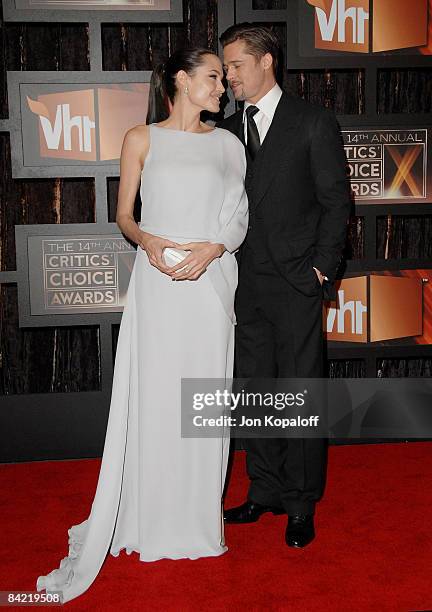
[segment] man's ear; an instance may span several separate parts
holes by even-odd
[[[271,54],[269,53],[267,53],[262,56],[261,61],[262,65],[265,70],[270,70],[273,64],[273,58]]]

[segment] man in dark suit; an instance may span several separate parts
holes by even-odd
[[[333,113],[287,95],[276,82],[277,64],[280,54],[278,40],[270,29],[253,24],[241,24],[230,27],[221,37],[226,75],[236,100],[245,102],[244,108],[218,124],[237,135],[246,146],[248,165],[245,179],[250,209],[250,226],[239,256],[239,283],[236,298],[236,375],[240,378],[318,378],[323,376],[322,298],[334,295],[333,283],[344,246],[350,203],[343,148],[337,123]],[[250,485],[247,501],[240,506],[225,511],[225,522],[230,523],[253,523],[264,513],[289,514],[285,538],[287,546],[304,547],[315,537],[314,522],[315,505],[322,495],[325,483],[327,456],[327,439],[250,438],[244,441]]]

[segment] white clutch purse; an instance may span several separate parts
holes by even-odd
[[[164,261],[167,266],[172,267],[178,264],[190,254],[190,251],[175,248],[167,247],[163,251],[163,257]]]

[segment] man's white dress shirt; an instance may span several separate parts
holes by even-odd
[[[270,91],[262,97],[259,101],[254,104],[246,101],[244,105],[243,115],[243,119],[245,139],[245,143],[247,143],[247,124],[245,116],[246,109],[250,106],[255,106],[260,110],[254,115],[253,119],[257,125],[261,145],[269,129],[275,113],[276,108],[282,95],[282,91],[277,82]]]

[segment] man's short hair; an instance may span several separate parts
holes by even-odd
[[[279,41],[272,29],[268,27],[256,24],[245,22],[246,23],[237,24],[230,27],[221,35],[220,40],[222,47],[239,40],[243,40],[249,53],[259,59],[267,53],[272,54],[274,75],[278,75],[278,70],[280,67],[281,49]]]

